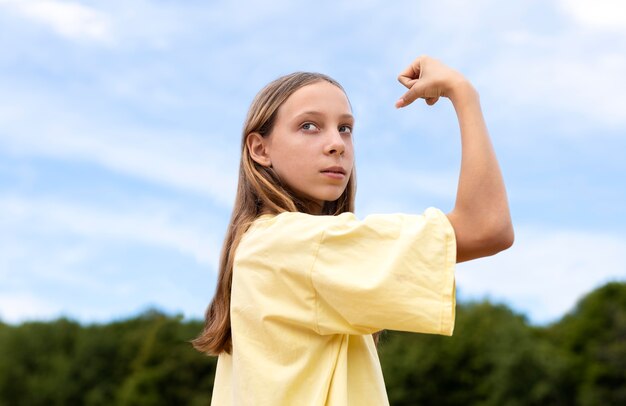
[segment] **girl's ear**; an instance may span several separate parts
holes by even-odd
[[[269,155],[268,140],[259,133],[257,132],[253,132],[248,134],[246,140],[246,144],[251,158],[256,162],[261,165],[265,167],[271,167],[271,160]]]

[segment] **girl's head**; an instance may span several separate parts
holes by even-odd
[[[252,103],[243,129],[242,150],[238,195],[244,192],[241,188],[254,192],[256,203],[263,212],[301,211],[316,214],[336,214],[347,211],[353,211],[355,188],[354,181],[352,131],[354,123],[349,102],[343,88],[334,80],[323,74],[298,72],[280,78],[272,82],[259,92]]]
[[[325,75],[314,73],[298,72],[275,79],[258,93],[251,105],[244,126],[241,146],[242,150],[238,188],[233,212],[222,250],[218,281],[215,295],[207,310],[205,327],[201,335],[193,341],[195,348],[205,353],[214,354],[231,351],[230,312],[230,299],[234,253],[243,234],[254,219],[264,213],[275,214],[288,211],[333,215],[354,210],[355,180],[352,128],[354,123],[349,102],[343,89],[336,81]]]

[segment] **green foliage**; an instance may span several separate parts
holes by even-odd
[[[445,337],[389,332],[382,344],[380,354],[390,400],[393,405],[532,405],[555,404],[558,397],[550,383],[565,368],[566,362],[550,345],[538,339],[522,317],[516,315],[504,306],[495,306],[488,303],[475,303],[458,307],[454,337]]]
[[[51,323],[45,323],[37,322],[24,324],[18,328],[12,329],[5,326],[0,337],[0,349],[2,356],[0,360],[0,399],[11,405],[65,405],[71,397],[71,383],[69,379],[70,371],[73,366],[71,362],[71,353],[76,341],[79,325],[64,318]]]
[[[454,337],[388,332],[382,336],[379,352],[391,405],[505,405],[626,405],[626,284],[611,283],[586,296],[572,312],[557,323],[546,327],[530,327],[526,320],[505,306],[483,302],[458,305]],[[149,311],[137,317],[101,325],[81,325],[65,318],[49,322],[28,322],[15,327],[0,322],[0,406],[75,405],[209,405],[217,358],[207,357],[193,350],[189,342],[201,331],[202,323],[165,315],[156,311]]]
[[[576,388],[577,405],[626,405],[626,283],[610,283],[593,292],[581,300],[573,312],[566,316],[558,323],[548,329],[546,336],[554,343],[559,343],[572,355],[577,373],[572,377],[572,386]]]
[[[0,325],[0,405],[20,406],[51,405],[168,405],[174,404],[195,405],[206,405],[210,403],[216,360],[194,351],[189,342],[202,328],[200,322],[182,322],[180,317],[168,317],[153,310],[133,319],[108,324],[82,327],[76,323],[63,319],[49,323],[25,323],[16,327]]]

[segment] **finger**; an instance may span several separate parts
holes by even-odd
[[[398,79],[398,81],[408,89],[409,89],[416,83],[418,79],[410,79],[409,77],[405,76],[399,76]]]
[[[413,80],[419,78],[420,72],[420,68],[419,66],[415,66],[412,64],[398,75],[398,81],[400,81],[403,85],[406,81],[410,80]]]
[[[434,105],[439,99],[439,97],[435,97],[433,98],[426,98],[426,103],[430,106]]]
[[[398,79],[402,84],[406,84],[402,80],[411,80],[418,79],[420,75],[421,69],[421,56],[413,62],[404,70],[399,74]]]
[[[398,108],[407,106],[417,99],[417,98],[424,97],[425,89],[423,83],[417,82],[395,103]]]

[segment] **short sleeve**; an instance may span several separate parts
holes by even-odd
[[[454,271],[456,260],[456,245],[453,228],[444,213],[434,208],[429,208],[421,215],[392,214],[386,215],[371,215],[360,221],[352,216],[344,216],[343,220],[330,223],[323,230],[310,272],[311,283],[314,289],[318,332],[322,334],[351,333],[370,333],[384,329],[450,335],[453,331],[455,315],[455,290]]]

